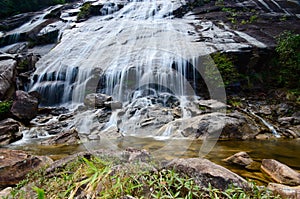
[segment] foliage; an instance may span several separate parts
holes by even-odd
[[[91,4],[89,3],[87,3],[83,5],[80,9],[80,11],[77,16],[77,20],[80,20],[88,18],[89,14],[90,16],[91,8]]]
[[[25,0],[27,1],[21,0],[1,0],[0,3],[1,10],[0,11],[0,17],[3,18],[11,16],[17,14],[27,12],[36,11],[51,5],[62,4],[69,1],[61,0]]]
[[[12,101],[2,101],[4,102],[0,102],[0,115],[2,115],[8,113],[12,105]]]
[[[278,44],[276,48],[276,52],[278,53],[278,65],[279,63],[278,72],[278,83],[280,83],[283,87],[299,89],[300,87],[300,76],[299,78],[300,70],[300,34],[293,34],[290,32],[283,32],[277,39]]]
[[[206,68],[205,73],[209,81],[210,81],[218,86],[222,86],[224,82],[224,86],[228,86],[235,83],[235,82],[239,81],[240,75],[234,65],[232,59],[227,56],[226,54],[217,53],[212,55],[212,57],[214,64],[207,64]],[[220,72],[222,79],[220,79],[220,75],[218,75]],[[218,72],[216,69],[217,66]]]
[[[124,164],[115,165],[115,162],[101,159],[96,157],[89,158],[91,159],[83,158],[71,162],[64,167],[57,170],[49,175],[43,170],[30,174],[29,178],[22,182],[10,193],[13,198],[88,198],[121,198],[127,196],[133,196],[137,198],[182,198],[186,199],[199,198],[224,198],[228,199],[241,198],[276,198],[272,193],[265,189],[262,189],[254,185],[252,190],[247,191],[233,186],[224,191],[215,188],[211,186],[203,187],[198,186],[192,178],[178,173],[173,170],[163,169],[157,171],[156,169],[146,169],[153,167],[140,163]],[[25,188],[33,187],[36,193],[29,193]]]

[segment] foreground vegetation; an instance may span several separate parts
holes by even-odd
[[[199,187],[192,178],[175,172],[173,170],[161,169],[157,170],[152,165],[144,163],[122,163],[115,161],[100,159],[96,157],[92,157],[91,159],[81,158],[68,164],[63,168],[58,169],[54,172],[47,172],[45,169],[35,173],[31,173],[27,179],[18,184],[13,190],[8,198],[36,198],[40,199],[47,198],[124,198],[132,196],[136,198],[183,198],[187,199],[198,198],[259,198],[280,198],[273,196],[268,190],[253,186],[252,190],[245,191],[240,188],[233,187],[223,191],[210,187]]]

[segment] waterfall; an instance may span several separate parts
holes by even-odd
[[[76,28],[63,30],[60,43],[46,55],[38,61],[29,91],[37,90],[43,96],[42,105],[49,105],[54,106],[78,103],[82,103],[86,93],[95,92],[100,92],[112,95],[115,100],[127,102],[134,98],[153,94],[152,89],[163,101],[166,92],[175,96],[194,95],[194,90],[197,85],[196,78],[200,76],[197,72],[198,57],[208,53],[206,48],[194,42],[195,36],[188,34],[195,30],[188,22],[194,19],[173,19],[172,11],[180,7],[182,2],[160,1],[148,1],[128,2],[121,10],[104,16],[92,18],[82,23],[77,24]],[[97,85],[93,88],[89,86],[90,80],[95,78],[99,80]],[[109,5],[116,11],[116,4],[107,4],[104,8],[108,10]]]

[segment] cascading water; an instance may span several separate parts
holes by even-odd
[[[199,86],[199,80],[203,74],[199,68],[200,57],[208,55],[216,50],[202,42],[194,42],[198,39],[193,24],[199,22],[192,18],[176,18],[172,17],[172,11],[182,6],[182,2],[178,1],[148,1],[128,2],[121,10],[105,16],[95,17],[81,23],[77,23],[75,28],[64,30],[60,42],[46,55],[41,58],[37,64],[30,91],[37,90],[43,95],[43,105],[70,105],[82,102],[86,93],[99,92],[113,96],[113,99],[123,102],[123,109],[119,111],[113,110],[111,118],[106,125],[96,128],[89,120],[96,121],[98,111],[90,111],[87,118],[85,114],[79,114],[74,124],[70,124],[70,128],[79,125],[78,129],[84,129],[84,134],[98,132],[109,132],[113,129],[121,135],[153,136],[157,130],[175,119],[174,110],[177,106],[179,110],[176,114],[180,117],[191,117],[192,102],[195,96],[195,91]],[[118,10],[116,4],[112,4],[114,11]],[[163,136],[169,136],[172,132],[165,132]]]

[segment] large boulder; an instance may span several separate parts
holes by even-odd
[[[292,169],[286,165],[277,161],[273,159],[263,159],[262,161],[261,170],[270,176],[275,182],[287,185],[293,186],[300,185],[300,173]]]
[[[21,124],[13,119],[9,118],[0,122],[0,146],[6,145],[18,140],[22,138],[22,133],[19,132],[19,128],[21,125]]]
[[[285,185],[274,183],[269,183],[267,187],[270,190],[274,192],[272,193],[279,194],[282,198],[295,199],[299,199],[300,197],[300,186],[293,187]]]
[[[13,102],[12,106],[10,110],[13,115],[14,116],[21,121],[25,122],[26,123],[28,122],[36,116],[38,112],[38,99],[35,97],[26,92],[18,90],[15,94],[15,98]]]
[[[186,137],[202,139],[210,138],[217,139],[219,138],[224,139],[240,139],[244,140],[249,139],[253,139],[261,132],[261,128],[248,116],[244,114],[239,112],[229,113],[227,114],[219,112],[210,113],[194,117],[185,119],[179,119],[175,121],[171,122],[160,129],[157,135],[164,135],[167,130],[172,126],[172,131],[173,131],[171,136],[176,137]]]
[[[19,181],[24,179],[29,172],[36,170],[44,166],[51,164],[53,161],[49,157],[43,156],[36,156],[30,155],[25,152],[17,150],[4,149],[0,149],[0,187],[5,187],[14,185],[18,183]]]
[[[9,91],[13,91],[14,90],[14,86],[16,73],[16,66],[17,62],[15,60],[11,59],[6,59],[8,60],[1,60],[0,63],[0,100],[5,98],[8,93],[9,96]]]
[[[226,189],[231,185],[232,185],[246,189],[250,188],[247,181],[238,175],[221,166],[214,163],[206,159],[198,158],[191,158],[187,159],[176,159],[167,164],[165,168],[172,169],[182,174],[186,175],[194,179],[196,183],[200,186],[208,187],[209,184],[216,188],[224,190]]]
[[[66,130],[51,138],[42,142],[42,144],[47,145],[54,145],[63,144],[65,145],[78,144],[80,140],[78,133],[76,129],[69,129],[71,130]]]

